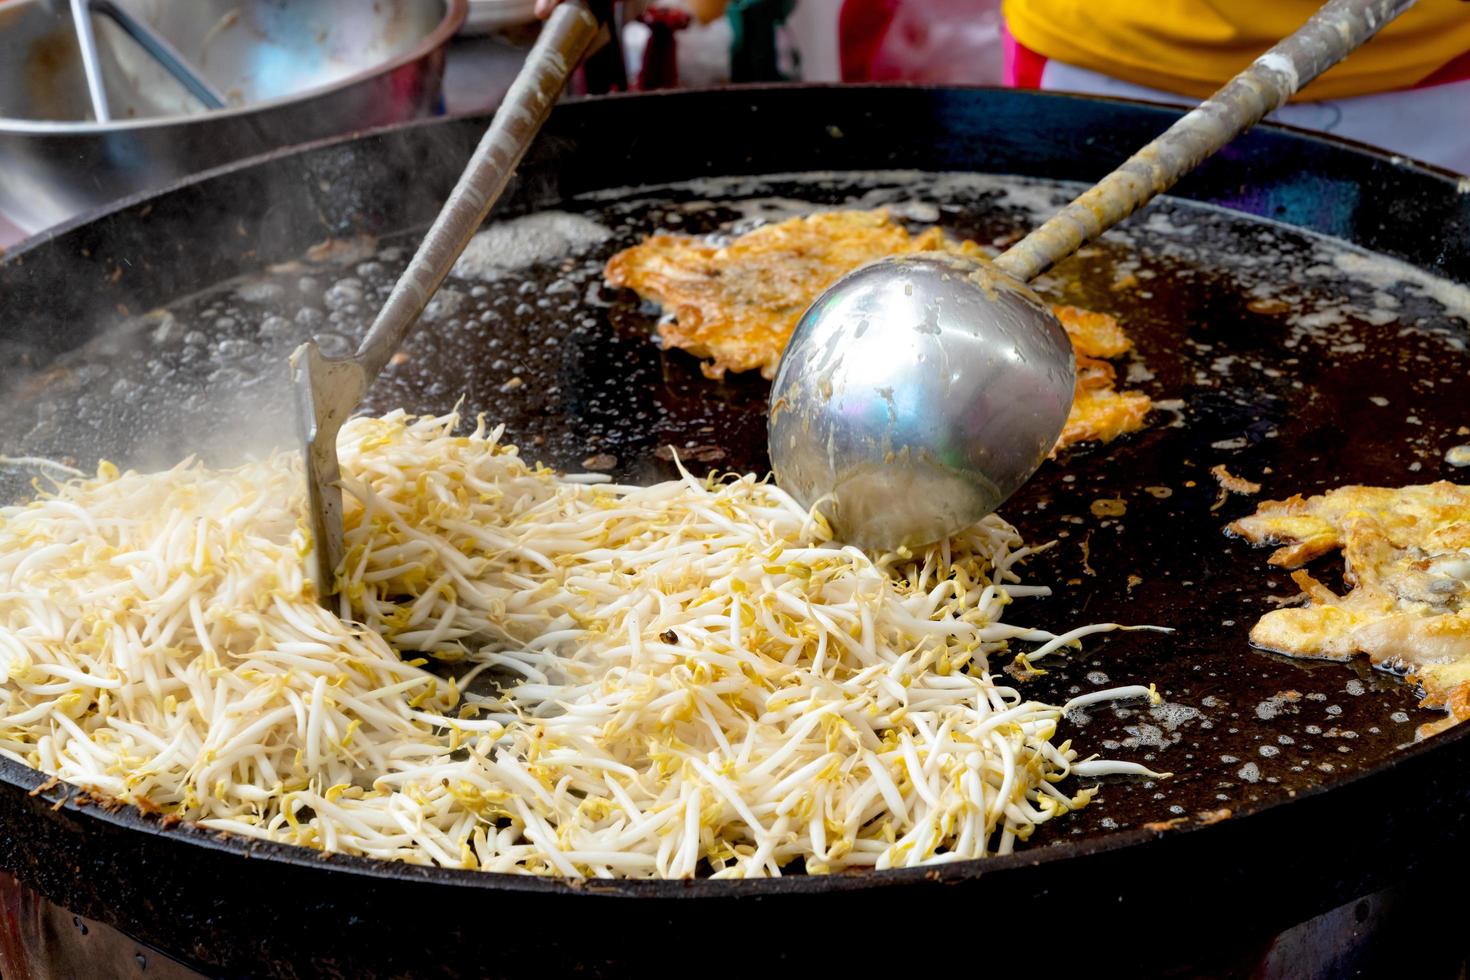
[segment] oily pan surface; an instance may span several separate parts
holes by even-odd
[[[1045,661],[1049,674],[1019,684],[1028,696],[1057,702],[1101,686],[1155,682],[1166,703],[1094,707],[1061,730],[1082,749],[1176,773],[1170,780],[1112,779],[1092,806],[1042,827],[1031,846],[1170,819],[1233,814],[1380,764],[1436,714],[1420,710],[1405,684],[1363,666],[1295,661],[1249,648],[1247,636],[1254,620],[1297,589],[1256,550],[1220,532],[1261,500],[1351,483],[1396,485],[1466,477],[1442,460],[1466,420],[1451,391],[1470,365],[1465,297],[1453,287],[1306,233],[1197,205],[1165,199],[1038,283],[1049,299],[1116,314],[1136,345],[1131,368],[1120,364],[1120,380],[1165,404],[1143,432],[1051,462],[1001,510],[1032,543],[1056,538],[1058,546],[1027,564],[1024,579],[1057,588],[1050,600],[1019,600],[1010,618],[1060,630],[1104,619],[1175,627],[1174,635],[1131,633],[1089,638],[1082,653]],[[524,217],[495,225],[478,258],[461,264],[417,334],[371,393],[364,410],[448,411],[462,395],[465,409],[503,422],[529,459],[646,482],[673,474],[669,445],[694,469],[766,469],[764,407],[768,384],[753,375],[708,381],[690,354],[660,351],[650,339],[657,316],[630,294],[601,283],[605,258],[655,231],[728,233],[823,206],[891,206],[917,228],[937,221],[953,236],[1003,244],[1067,195],[1067,188],[1028,179],[900,173],[706,180],[662,188],[608,192],[563,203],[562,215]],[[418,230],[382,240],[337,243],[295,263],[216,287],[125,323],[42,370],[7,384],[0,442],[6,453],[68,457],[88,468],[101,456],[135,466],[166,466],[191,449],[214,461],[288,442],[293,431],[283,357],[312,332],[336,355],[353,347],[417,241]],[[1259,498],[1221,494],[1210,468],[1223,462],[1233,474],[1264,484]],[[12,467],[1,473],[9,500],[26,495],[31,472]],[[1311,566],[1324,582],[1338,583],[1336,557]]]

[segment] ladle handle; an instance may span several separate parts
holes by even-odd
[[[555,8],[464,171],[403,275],[399,279],[357,351],[369,386],[408,333],[505,188],[514,171],[565,86],[570,75],[597,36],[601,25],[582,0],[571,0]]]
[[[1006,273],[1027,282],[1086,244],[1172,186],[1210,156],[1287,101],[1295,92],[1355,50],[1411,5],[1415,0],[1329,0],[1298,30],[1272,47],[1211,97],[1190,112],[1094,186],[995,260]]]

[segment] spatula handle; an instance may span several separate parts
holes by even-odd
[[[403,275],[399,279],[358,350],[368,385],[393,355],[500,195],[580,60],[597,36],[600,24],[582,0],[573,0],[559,5],[551,15],[461,177]]]
[[[1020,280],[1029,281],[1092,240],[1167,189],[1211,155],[1287,101],[1297,91],[1376,34],[1385,25],[1413,4],[1414,0],[1330,0],[1297,31],[1275,45],[1200,106],[1189,112],[1117,169],[999,257],[996,264]]]

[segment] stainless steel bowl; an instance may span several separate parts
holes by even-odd
[[[224,98],[226,108],[208,110],[106,17],[93,16],[112,122],[94,121],[75,31],[64,3],[15,0],[0,5],[0,214],[31,233],[131,194],[158,189],[181,177],[281,146],[431,115],[438,105],[446,45],[466,17],[467,0],[120,0],[118,6],[153,28]]]

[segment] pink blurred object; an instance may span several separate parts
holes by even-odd
[[[1002,82],[1003,58],[1000,0],[845,0],[838,18],[842,81],[901,81],[940,84],[998,85]]]

